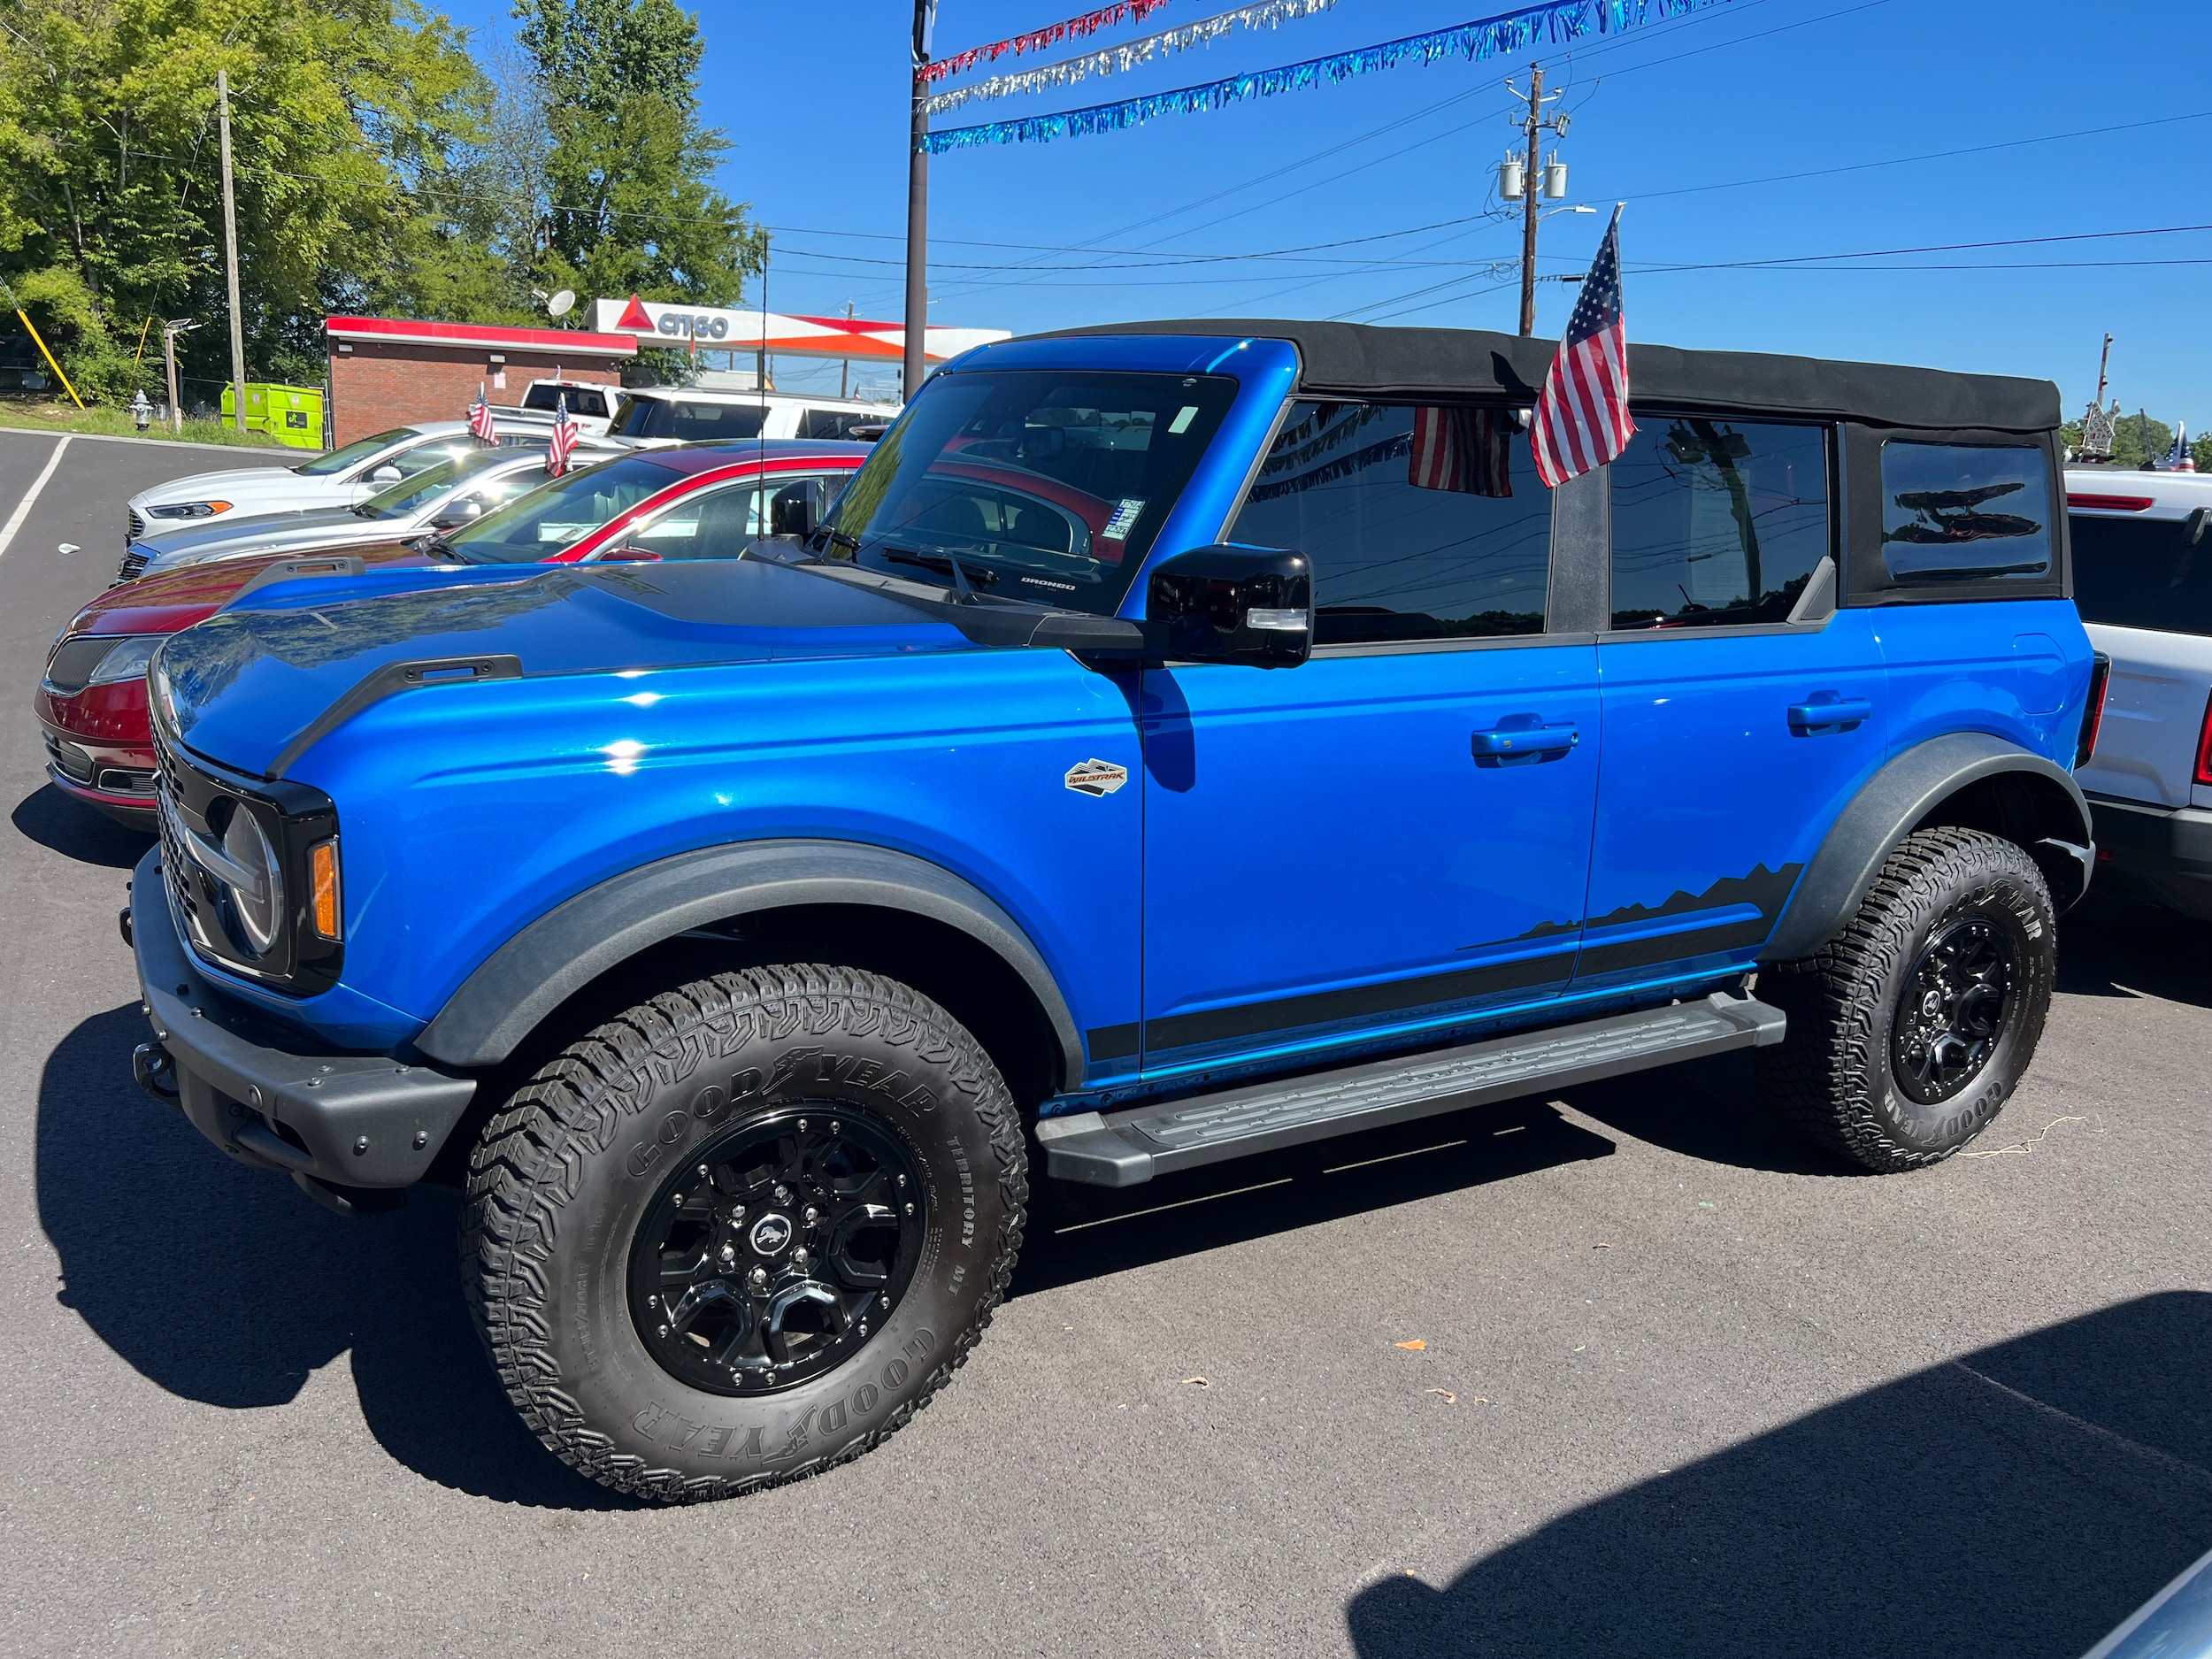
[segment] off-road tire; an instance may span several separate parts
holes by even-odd
[[[472,1153],[459,1244],[465,1291],[497,1376],[524,1422],[565,1462],[610,1487],[672,1503],[716,1499],[798,1479],[861,1455],[904,1425],[966,1359],[1005,1290],[1022,1239],[1028,1183],[1021,1118],[995,1064],[964,1028],[923,995],[877,974],[805,964],[720,974],[653,997],[594,1030],[540,1070],[487,1125]],[[778,1393],[730,1395],[688,1385],[656,1360],[634,1321],[626,1265],[641,1219],[672,1172],[735,1117],[741,1079],[753,1071],[756,1102],[849,1102],[902,1137],[926,1196],[919,1266],[880,1327],[836,1368]]]
[[[1939,1163],[1972,1141],[1998,1115],[2027,1068],[2045,1025],[2056,966],[2055,918],[2047,887],[2033,860],[2016,844],[1976,830],[1935,828],[1915,833],[1893,851],[1851,920],[1811,958],[1761,969],[1757,995],[1787,1014],[1787,1031],[1782,1044],[1755,1051],[1756,1067],[1766,1094],[1800,1133],[1824,1148],[1879,1172],[1902,1171]],[[1926,1104],[1901,1087],[1891,1041],[1908,979],[1939,932],[1962,919],[1985,919],[2008,937],[2016,966],[2003,1025],[1979,1071],[1950,1098]]]

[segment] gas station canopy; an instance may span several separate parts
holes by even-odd
[[[901,324],[847,318],[826,318],[643,301],[634,296],[626,300],[600,298],[594,302],[593,326],[598,333],[657,336],[656,342],[733,352],[764,351],[770,355],[898,363],[903,360],[905,334]],[[1010,330],[933,326],[926,329],[925,360],[939,364],[979,346],[1010,337]]]

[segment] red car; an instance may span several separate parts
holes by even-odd
[[[872,450],[861,442],[769,441],[639,451],[580,471],[507,503],[465,527],[408,541],[347,548],[329,557],[358,557],[367,567],[733,557],[802,503],[816,520]],[[162,639],[219,611],[263,570],[306,557],[277,555],[215,560],[111,588],[78,612],[55,643],[34,702],[47,746],[49,777],[59,789],[134,828],[154,829],[153,770],[144,669]]]

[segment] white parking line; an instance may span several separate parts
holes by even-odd
[[[43,488],[53,474],[73,434],[65,434],[60,437],[46,465],[16,507],[4,526],[0,526],[0,557],[4,555]]]

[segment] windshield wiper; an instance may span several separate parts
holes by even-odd
[[[879,545],[878,549],[888,562],[906,564],[933,570],[943,570],[950,574],[963,603],[975,603],[977,596],[969,581],[965,568],[960,560],[949,557],[926,555],[906,549],[888,548]],[[995,584],[997,573],[986,567],[978,567],[980,579],[986,588]]]

